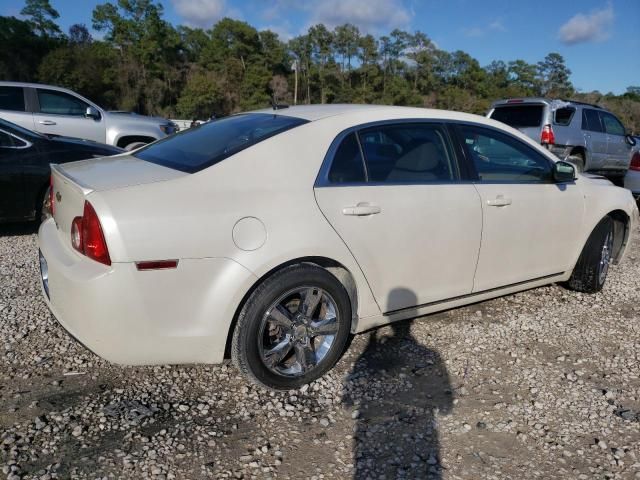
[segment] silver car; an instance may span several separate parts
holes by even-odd
[[[29,83],[9,82],[0,82],[0,117],[28,129],[49,135],[73,137],[90,140],[131,150],[171,134],[177,130],[176,125],[166,119],[139,115],[128,112],[113,112],[107,111],[85,98],[70,90],[53,86]]]
[[[602,174],[614,180],[620,181],[627,172],[631,158],[631,151],[636,142],[632,136],[628,135],[623,125],[617,117],[599,106],[575,101],[552,100],[541,98],[519,98],[502,100],[494,102],[487,116],[516,128],[546,147],[562,160],[569,161],[576,165],[578,171]]]

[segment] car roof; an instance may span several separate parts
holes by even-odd
[[[1,81],[0,81],[0,86],[28,87],[33,88],[40,88],[45,87],[49,89],[63,91],[68,92],[72,92],[69,89],[52,85],[36,83],[26,82]]]
[[[382,120],[404,118],[427,119],[432,118],[436,119],[466,121],[487,123],[487,119],[481,116],[465,113],[446,110],[370,104],[319,104],[317,105],[301,105],[275,109],[263,109],[254,111],[253,113],[265,113],[299,118],[313,122],[324,119],[329,117],[359,115],[363,114],[369,116],[371,122]]]

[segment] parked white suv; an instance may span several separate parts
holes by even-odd
[[[9,82],[0,82],[0,118],[41,133],[60,136],[74,137],[116,146],[130,150],[164,137],[176,132],[177,126],[165,118],[143,116],[128,112],[118,112],[106,111],[87,99],[70,90],[53,86],[29,83]]]

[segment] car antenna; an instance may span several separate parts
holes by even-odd
[[[285,104],[278,104],[276,101],[275,96],[273,96],[270,100],[270,104],[273,110],[277,110],[289,108],[289,105]]]

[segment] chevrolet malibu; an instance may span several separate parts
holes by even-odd
[[[631,193],[601,178],[581,174],[514,129],[490,119],[456,112],[398,107],[325,105],[296,107],[240,114],[205,124],[126,154],[52,166],[52,216],[38,230],[43,294],[57,321],[84,345],[111,362],[136,365],[222,362],[228,356],[250,380],[274,389],[296,388],[321,376],[339,360],[349,335],[389,323],[556,282],[585,293],[601,290],[611,263],[621,260],[638,215]]]

